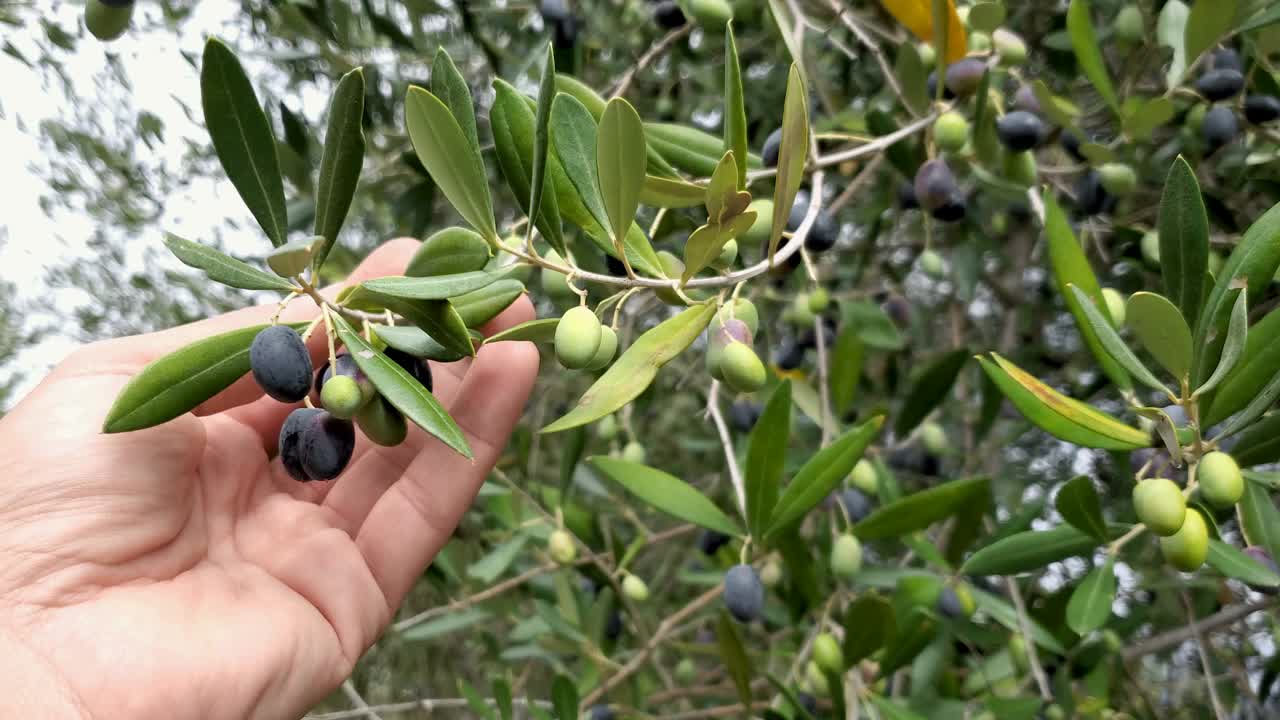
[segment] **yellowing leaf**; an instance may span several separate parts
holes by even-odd
[[[933,43],[934,32],[931,0],[880,0],[885,9],[918,38],[924,42]],[[947,27],[947,45],[946,62],[951,63],[965,56],[967,50],[967,36],[956,11],[954,0],[946,0],[948,20]]]

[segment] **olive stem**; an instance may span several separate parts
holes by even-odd
[[[747,518],[745,499],[745,486],[741,472],[737,462],[732,440],[719,406],[719,396],[720,382],[714,379],[711,384],[707,402],[707,412],[716,428],[724,451],[731,481],[743,517]]]
[[[1227,715],[1217,690],[1204,639],[1197,626],[1195,615],[1188,593],[1185,589],[1180,589],[1180,598],[1185,609],[1190,629],[1197,649],[1213,709],[1217,720],[1226,720]]]
[[[1027,654],[1032,673],[1035,678],[1041,697],[1047,702],[1051,702],[1053,698],[1050,684],[1038,656],[1038,651],[1034,638],[1025,602],[1015,580],[1010,576],[1005,576],[1005,582],[1016,611],[1020,631],[1026,640]]]

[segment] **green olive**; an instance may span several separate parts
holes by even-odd
[[[108,3],[101,0],[88,0],[85,7],[85,23],[88,30],[98,39],[104,41],[114,40],[122,36],[129,26],[135,3],[131,2],[122,5],[116,2]]]
[[[376,396],[371,400],[355,415],[355,422],[368,439],[375,444],[387,447],[398,446],[407,436],[407,424],[403,415],[382,396]]]
[[[767,373],[763,363],[750,345],[742,342],[731,342],[721,352],[719,368],[726,385],[739,392],[750,393],[760,389],[767,382]]]
[[[1150,265],[1159,267],[1160,263],[1160,246],[1158,234],[1154,229],[1145,233],[1141,239],[1140,244],[1141,252],[1143,257]]]
[[[634,440],[627,443],[622,450],[621,456],[623,460],[634,463],[644,463],[647,455],[645,448],[640,442]]]
[[[863,458],[858,460],[851,472],[851,481],[854,487],[867,494],[873,496],[878,494],[878,480],[876,471],[873,464],[867,459]]]
[[[562,565],[567,565],[573,563],[577,554],[576,546],[571,535],[566,530],[558,529],[550,534],[548,541],[548,551],[553,560]]]
[[[815,637],[812,647],[812,658],[825,673],[840,675],[844,670],[844,659],[841,646],[834,636],[828,633],[820,633]]]
[[[1191,510],[1186,513],[1186,518],[1181,527],[1175,534],[1160,538],[1160,548],[1165,560],[1178,569],[1185,572],[1191,572],[1199,568],[1206,560],[1208,549],[1208,532],[1207,525],[1202,515],[1197,510]]]
[[[1000,64],[1005,67],[1017,66],[1023,64],[1027,58],[1027,46],[1023,39],[1017,34],[1003,28],[998,28],[992,35],[992,39],[995,50],[999,56]]]
[[[1114,37],[1123,44],[1135,44],[1142,41],[1145,33],[1143,16],[1138,6],[1133,4],[1122,7],[1113,22]]]
[[[918,263],[922,272],[931,277],[936,278],[942,278],[946,275],[945,263],[941,255],[932,249],[926,249],[919,254],[918,259]]]
[[[352,419],[365,403],[366,397],[362,392],[358,382],[354,378],[344,375],[334,375],[322,386],[321,399],[324,408],[334,416],[341,419]]]
[[[1240,500],[1244,490],[1244,481],[1239,467],[1234,458],[1225,452],[1215,451],[1207,454],[1202,458],[1197,469],[1197,477],[1201,494],[1213,505],[1224,508],[1233,505]]]
[[[1171,536],[1178,532],[1188,515],[1185,499],[1179,486],[1170,479],[1162,478],[1149,478],[1138,483],[1133,490],[1134,509],[1140,522],[1158,536]]]
[[[860,541],[853,534],[842,534],[833,542],[830,557],[830,566],[833,573],[843,577],[850,577],[857,573],[861,566],[862,560],[862,549]]]
[[[602,327],[599,320],[591,309],[584,306],[576,306],[565,313],[557,325],[555,335],[555,350],[557,358],[564,367],[570,369],[584,369],[595,359],[602,340]]]
[[[646,601],[649,596],[649,590],[645,582],[635,575],[628,573],[624,578],[622,582],[622,589],[625,596],[634,602],[640,603]]]
[[[818,314],[824,312],[828,307],[830,303],[830,296],[826,289],[819,287],[809,293],[807,305],[811,313]]]
[[[1137,185],[1138,179],[1135,170],[1128,164],[1116,162],[1102,164],[1097,170],[1102,185],[1107,192],[1118,197],[1127,195],[1133,192]]]
[[[929,421],[922,424],[918,432],[922,446],[928,452],[935,455],[945,454],[949,449],[949,442],[945,430],[936,422]]]
[[[933,131],[934,140],[939,149],[947,153],[955,153],[960,151],[968,140],[970,130],[969,123],[965,117],[956,111],[948,111],[939,116],[934,122]]]
[[[608,367],[613,361],[618,349],[618,342],[616,332],[610,327],[602,324],[600,343],[596,353],[585,369],[589,371],[597,371]]]

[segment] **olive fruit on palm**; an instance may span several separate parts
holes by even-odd
[[[292,411],[287,417],[281,428],[278,439],[278,451],[284,468],[289,476],[298,481],[304,482],[312,480],[304,468],[302,462],[302,438],[304,430],[310,427],[314,418],[325,411],[313,408],[299,408]]]
[[[1217,104],[1206,112],[1201,130],[1202,136],[1210,151],[1213,152],[1234,140],[1239,130],[1238,120],[1230,107]]]
[[[612,363],[617,353],[618,343],[616,332],[610,327],[602,324],[600,343],[596,353],[585,369],[589,371],[597,371],[605,368]]]
[[[646,601],[649,596],[649,591],[646,583],[636,575],[628,573],[623,579],[621,585],[623,593],[630,600],[638,603]]]
[[[748,343],[734,341],[728,344],[721,352],[719,368],[727,386],[739,392],[749,393],[761,389],[767,380],[767,373],[763,363]]]
[[[1260,125],[1272,122],[1280,118],[1280,98],[1269,95],[1249,95],[1244,99],[1243,109],[1246,120],[1254,125]]]
[[[312,385],[312,365],[310,356],[305,344],[297,331],[287,325],[272,325],[259,332],[251,343],[249,356],[251,368],[254,378],[268,396],[281,402],[294,403],[304,399]]]
[[[997,136],[1001,143],[1011,150],[1018,152],[1029,150],[1039,144],[1044,133],[1044,123],[1039,117],[1029,112],[1021,110],[1017,110],[1006,114],[997,120],[996,124]]]
[[[832,572],[838,576],[850,577],[857,573],[862,563],[862,549],[860,541],[853,534],[842,534],[833,542],[830,555],[830,565]]]
[[[566,312],[558,322],[555,333],[555,350],[557,358],[561,365],[569,369],[584,369],[594,360],[602,340],[602,325],[592,310],[584,306],[577,306]]]
[[[572,564],[576,558],[577,552],[572,536],[565,530],[557,529],[551,533],[548,539],[548,553],[555,562],[562,565]]]
[[[382,396],[376,396],[362,407],[355,416],[355,423],[369,440],[380,446],[393,447],[403,442],[407,436],[407,423],[404,415]]]
[[[945,88],[959,97],[966,97],[973,94],[977,89],[986,70],[986,63],[980,58],[964,58],[948,66],[944,75]]]
[[[365,402],[369,401],[377,392],[372,383],[359,367],[354,358],[347,351],[337,354],[334,363],[327,361],[316,370],[314,387],[317,393],[322,393],[325,385],[335,376],[345,376],[355,380],[361,391]]]
[[[1226,100],[1238,94],[1244,88],[1244,75],[1237,69],[1229,68],[1211,70],[1202,74],[1196,81],[1195,87],[1198,92],[1211,102]]]
[[[782,136],[782,128],[777,128],[767,136],[762,149],[761,155],[764,166],[768,168],[773,168],[777,166]]]
[[[88,0],[85,6],[85,26],[98,40],[109,41],[119,38],[128,29],[135,4],[133,0]]]
[[[321,395],[321,399],[325,409],[336,417],[343,419],[351,419],[363,407],[365,399],[356,380],[346,376],[339,375],[332,378],[324,385]]]
[[[948,153],[958,152],[968,140],[969,130],[969,124],[963,115],[954,111],[948,111],[939,116],[934,122],[933,131],[934,141],[941,150]]]
[[[812,647],[812,658],[825,673],[840,675],[844,670],[844,657],[840,644],[834,636],[829,633],[820,633],[815,637]]]
[[[301,436],[301,452],[302,466],[313,480],[329,480],[337,477],[346,467],[351,458],[354,448],[354,427],[351,421],[337,418],[326,411],[311,419],[309,427],[305,427]]]
[[[670,30],[681,27],[686,24],[687,20],[683,11],[675,0],[664,0],[655,4],[653,10],[653,14],[655,21],[660,27]]]
[[[1208,553],[1208,528],[1203,516],[1197,510],[1188,510],[1181,528],[1174,534],[1160,538],[1160,549],[1165,560],[1178,569],[1185,572],[1191,572],[1203,565]]]
[[[971,617],[977,607],[971,592],[965,584],[959,584],[953,587],[949,585],[942,588],[937,598],[937,609],[940,614],[949,619],[957,619]]]
[[[1239,466],[1231,455],[1220,451],[1207,453],[1201,460],[1197,470],[1197,477],[1201,494],[1214,506],[1225,508],[1233,505],[1240,500],[1244,490],[1244,482]]]
[[[764,586],[755,569],[747,564],[736,564],[725,573],[723,584],[723,598],[726,608],[735,619],[743,623],[750,623],[759,618],[764,605]]]
[[[1178,532],[1189,515],[1183,494],[1178,485],[1168,478],[1149,478],[1138,483],[1133,490],[1133,503],[1138,520],[1154,533],[1160,536],[1171,536]]]

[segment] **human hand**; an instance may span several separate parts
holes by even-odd
[[[297,483],[273,457],[279,427],[292,407],[265,397],[249,375],[193,412],[148,430],[107,435],[99,427],[119,389],[149,361],[201,337],[269,320],[276,306],[250,308],[160,333],[101,342],[83,348],[64,361],[0,423],[0,658],[0,689],[32,717],[138,718],[295,718],[340,684],[390,621],[399,603],[454,530],[519,419],[537,372],[538,352],[531,343],[506,342],[484,347],[473,360],[433,365],[436,395],[465,432],[476,459],[468,460],[415,427],[399,447],[379,447],[360,437],[348,469],[334,482]],[[380,246],[352,275],[352,281],[400,273],[419,243],[403,238]],[[487,334],[533,318],[532,305],[523,297],[484,329]],[[281,317],[289,322],[316,317],[316,305],[301,297]],[[310,342],[313,358],[323,356],[323,332]]]

